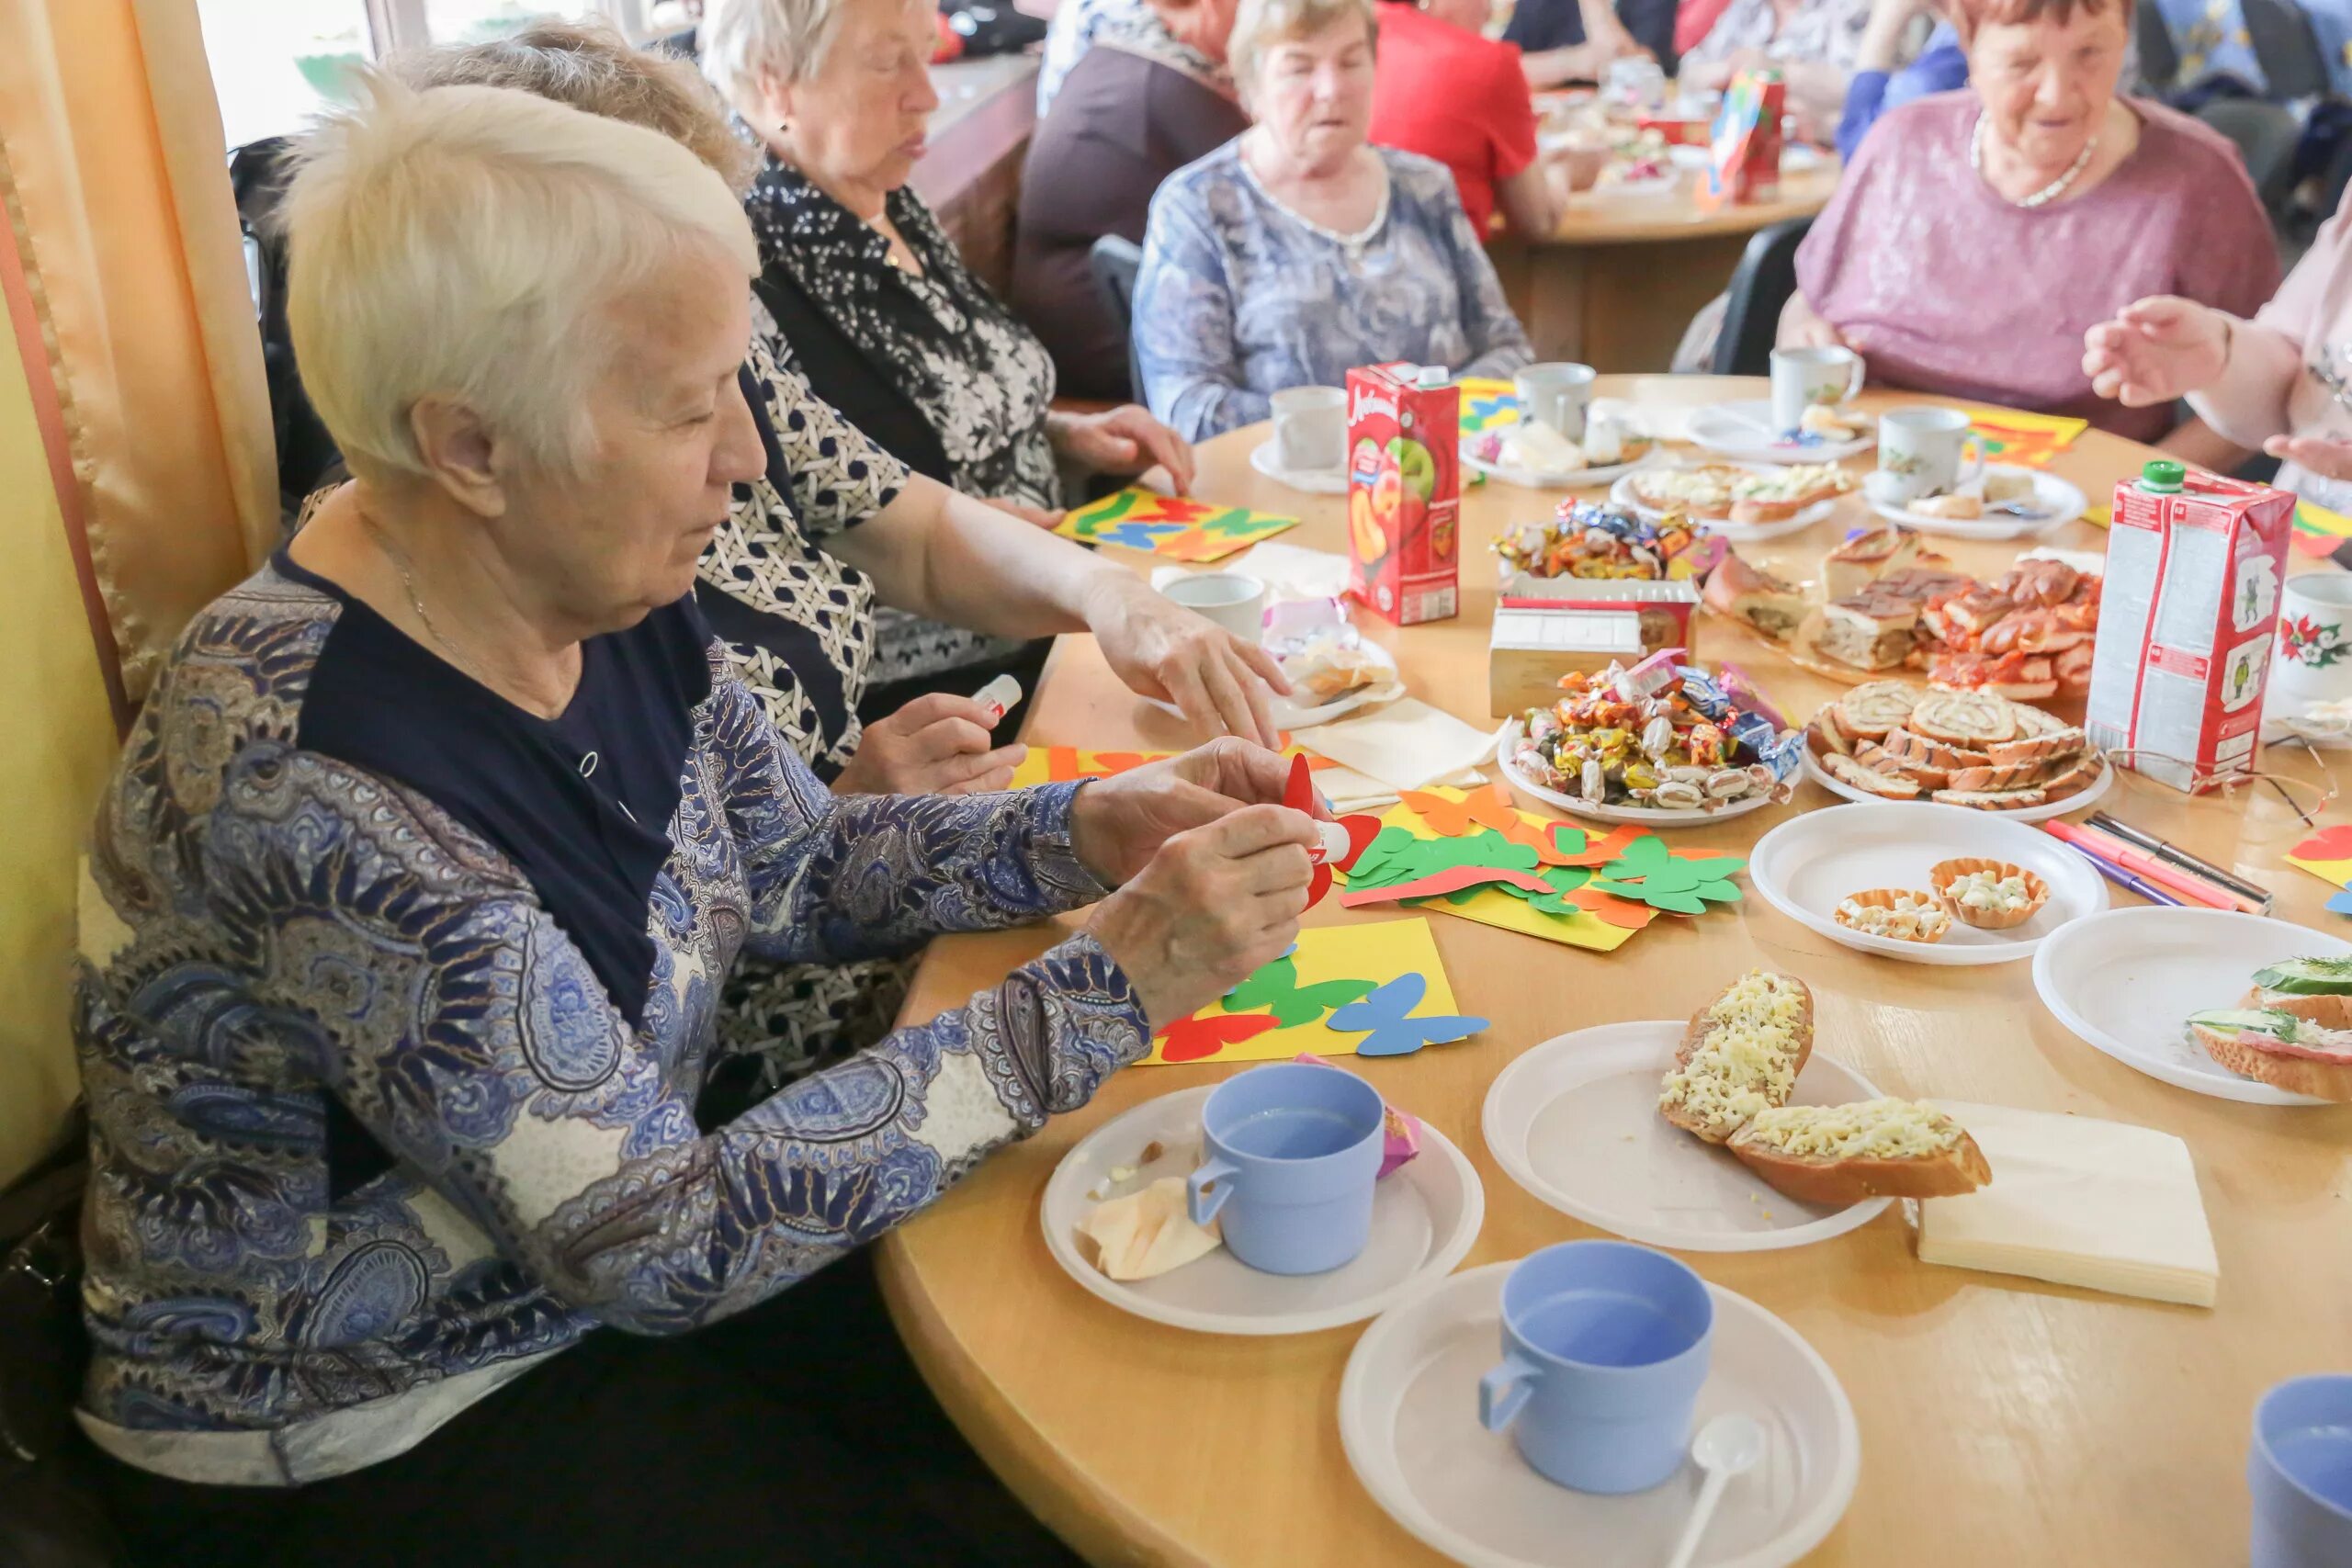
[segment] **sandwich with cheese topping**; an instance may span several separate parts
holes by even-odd
[[[1723,1144],[1759,1112],[1786,1104],[1813,1046],[1813,997],[1804,982],[1789,976],[1757,968],[1724,987],[1690,1021],[1676,1057],[1677,1066],[1664,1077],[1659,1101],[1660,1113],[1668,1122],[1711,1143]]]
[[[1917,1102],[1888,1098],[1836,1106],[1789,1106],[1761,1110],[1728,1141],[1729,1151],[1780,1192],[1803,1201],[1840,1208],[1871,1197],[1929,1198],[1953,1196],[1974,1190],[1992,1179],[1989,1166],[1978,1145],[1952,1117]]]

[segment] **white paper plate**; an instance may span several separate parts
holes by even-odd
[[[1275,442],[1270,437],[1250,451],[1250,463],[1255,471],[1291,488],[1310,493],[1338,495],[1346,494],[1348,488],[1348,473],[1344,465],[1329,469],[1284,469],[1278,465]]]
[[[1623,805],[1595,805],[1577,796],[1539,784],[1514,762],[1512,750],[1521,738],[1521,721],[1516,717],[1504,721],[1498,738],[1497,761],[1507,780],[1521,792],[1559,810],[1593,820],[1617,824],[1637,824],[1659,827],[1690,825],[1725,820],[1743,816],[1772,803],[1770,794],[1750,795],[1716,809],[1668,809]]]
[[[1691,412],[1687,427],[1690,441],[1705,449],[1736,460],[1769,463],[1835,462],[1857,456],[1875,446],[1875,434],[1866,420],[1863,434],[1843,443],[1801,443],[1781,441],[1772,430],[1771,406],[1769,399],[1733,402]]]
[[[1799,532],[1832,516],[1840,498],[1834,497],[1808,506],[1788,519],[1768,524],[1747,525],[1723,520],[1692,518],[1707,530],[1733,543],[1758,543]],[[1656,520],[1667,514],[1665,510],[1644,504],[1634,492],[1630,476],[1619,479],[1609,492],[1611,502],[1645,520]],[[1768,471],[1773,464],[1741,463],[1736,466],[1758,471]]]
[[[2070,1032],[2115,1059],[2162,1081],[2211,1096],[2254,1104],[2298,1106],[2332,1104],[2242,1077],[2216,1064],[2188,1035],[2185,1021],[2193,1012],[2238,1005],[2257,969],[2290,957],[2352,957],[2352,943],[2294,923],[2237,912],[2194,908],[2138,907],[2114,909],[2076,922],[2051,938],[2034,958],[2033,979],[2043,1003]]]
[[[1798,1247],[1847,1233],[1876,1217],[1892,1201],[1882,1197],[1838,1208],[1803,1202],[1778,1192],[1728,1152],[1666,1122],[1657,1111],[1661,1077],[1670,1070],[1686,1025],[1679,1020],[1607,1024],[1562,1035],[1520,1055],[1493,1080],[1483,1106],[1482,1130],[1490,1152],[1511,1180],[1555,1209],[1636,1243],[1693,1251],[1759,1251]],[[1801,1105],[1838,1105],[1880,1098],[1880,1091],[1860,1074],[1815,1051],[1800,1077],[1792,1101]]]
[[[1696,1500],[1702,1474],[1693,1463],[1649,1492],[1614,1497],[1575,1492],[1545,1481],[1523,1462],[1506,1433],[1488,1433],[1477,1423],[1476,1382],[1500,1358],[1499,1298],[1513,1264],[1503,1261],[1455,1274],[1385,1314],[1360,1337],[1347,1363],[1338,1403],[1340,1434],[1351,1466],[1375,1502],[1405,1529],[1436,1551],[1473,1568],[1656,1568],[1667,1561]],[[1759,1467],[1730,1483],[1697,1554],[1699,1568],[1781,1568],[1799,1560],[1828,1535],[1850,1503],[1859,1475],[1861,1442],[1850,1403],[1829,1367],[1787,1324],[1740,1294],[1710,1285],[1714,1309],[1709,1377],[1698,1398],[1695,1423],[1734,1411],[1762,1423],[1770,1446]]]
[[[2038,806],[1981,815],[2014,822],[2039,823],[2095,806],[2114,784],[2115,773],[2112,765],[2102,761],[2101,771],[2087,786],[2067,796]],[[1801,751],[1804,775],[1844,799],[1866,805],[1937,805],[1930,801],[1892,802],[1838,778],[1824,769],[1809,744]]]
[[[1643,468],[1669,465],[1660,447],[1656,446],[1634,461],[1578,470],[1554,472],[1488,462],[1473,455],[1465,446],[1460,456],[1463,466],[1496,480],[1524,488],[1543,490],[1580,489],[1611,483]]]
[[[1169,1093],[1145,1102],[1100,1127],[1071,1149],[1049,1179],[1040,1207],[1045,1239],[1056,1260],[1081,1288],[1142,1318],[1181,1328],[1229,1335],[1267,1336],[1311,1332],[1367,1319],[1457,1266],[1474,1243],[1483,1220],[1484,1190],[1473,1167],[1451,1141],[1425,1122],[1419,1156],[1377,1184],[1371,1241],[1357,1259],[1336,1270],[1311,1276],[1278,1276],[1250,1269],[1224,1248],[1155,1279],[1131,1282],[1114,1281],[1087,1261],[1078,1250],[1076,1226],[1098,1201],[1087,1195],[1101,1183],[1107,1193],[1132,1190],[1159,1177],[1187,1175],[1199,1162],[1201,1111],[1215,1084]],[[1106,1181],[1113,1168],[1135,1166],[1142,1150],[1155,1140],[1165,1147],[1161,1157],[1114,1189]]]
[[[1992,465],[1986,472],[2030,475],[2035,484],[2036,498],[2048,514],[2035,518],[1988,518],[1963,521],[1927,515],[1879,501],[1871,495],[1866,478],[1861,491],[1865,500],[1878,516],[1921,532],[1962,538],[1996,541],[2019,538],[2052,530],[2083,516],[2087,502],[2082,490],[2052,473],[2008,465]],[[1981,483],[1973,481],[1959,487],[1962,492],[1981,493]]]
[[[1769,831],[1752,849],[1747,869],[1751,885],[1772,907],[1824,936],[1858,950],[1933,966],[1983,965],[2026,959],[2063,924],[2108,908],[2107,884],[2075,850],[2037,829],[1968,808],[1930,804],[1881,803],[1815,809],[1792,818]],[[1893,887],[1928,891],[1930,866],[1963,855],[2009,863],[2038,874],[2051,888],[2050,901],[2030,921],[2004,931],[1981,931],[1954,920],[1949,933],[1936,944],[1906,942],[1853,931],[1835,922],[1832,911],[1853,892]]]

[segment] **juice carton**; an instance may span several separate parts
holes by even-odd
[[[1786,86],[1777,72],[1741,73],[1727,88],[1708,136],[1709,162],[1697,191],[1700,206],[1708,209],[1777,198]]]
[[[1400,626],[1450,618],[1458,614],[1459,468],[1459,391],[1442,369],[1400,363],[1354,368],[1348,373],[1349,509],[1352,596]]]
[[[2199,794],[2252,770],[2295,502],[2289,492],[2153,460],[2139,479],[2117,484],[2085,727],[2095,746],[2132,753],[2115,761],[2178,789]]]

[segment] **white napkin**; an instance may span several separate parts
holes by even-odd
[[[2211,1307],[2217,1297],[2218,1261],[2188,1146],[2180,1139],[2151,1129],[2075,1116],[1935,1100],[1928,1102],[1957,1119],[1981,1146],[1992,1172],[1990,1184],[1970,1194],[1920,1201],[1917,1252],[1923,1262],[1979,1269],[2162,1301]]]
[[[1353,716],[1317,728],[1305,743],[1311,750],[1395,791],[1423,788],[1479,766],[1491,759],[1498,738],[1408,695],[1373,712]],[[1328,796],[1335,792],[1327,782],[1323,786]]]

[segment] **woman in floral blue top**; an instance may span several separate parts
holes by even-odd
[[[1375,32],[1370,0],[1245,0],[1228,48],[1236,80],[1257,123],[1235,141],[1169,177],[1152,202],[1134,308],[1136,345],[1151,412],[1194,441],[1269,417],[1271,393],[1296,385],[1341,385],[1350,367],[1394,360],[1445,367],[1459,376],[1509,376],[1533,357],[1443,164],[1413,154],[1368,145]]]
[[[82,1424],[107,1456],[115,1517],[146,1562],[715,1562],[714,1529],[762,1562],[1004,1561],[954,1478],[969,1458],[924,1432],[921,1464],[872,1443],[871,1298],[762,1334],[796,1285],[933,1201],[994,1148],[1085,1102],[1151,1035],[1285,949],[1305,903],[1311,823],[1280,806],[1280,759],[1237,740],[1102,784],[959,797],[836,796],[779,739],[695,604],[696,558],[767,458],[741,386],[756,246],[726,183],[666,136],[498,87],[405,88],[376,80],[312,141],[288,196],[291,321],[309,389],[355,474],[270,564],[189,626],[128,743],[96,825],[76,1021],[94,1142],[85,1305],[95,1348]],[[999,983],[713,1127],[696,1122],[721,983],[740,952],[821,963],[909,951],[931,933],[1009,926],[1102,900],[1086,926]],[[671,1337],[743,1314],[736,1361],[618,1349],[612,1334]],[[891,506],[958,504],[910,480]]]

